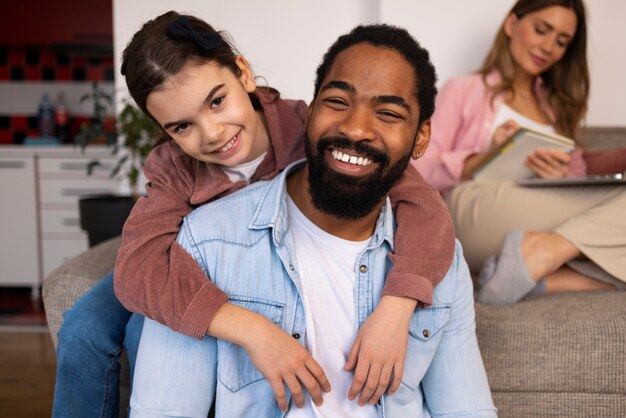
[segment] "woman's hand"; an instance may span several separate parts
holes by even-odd
[[[360,394],[358,404],[363,407],[366,403],[375,404],[387,389],[390,396],[396,391],[401,382],[408,342],[408,329],[409,321],[417,302],[407,298],[391,296],[383,296],[378,306],[366,320],[360,329],[353,344],[344,370],[354,370],[354,378],[348,394],[348,399],[353,400]]]
[[[528,156],[524,164],[531,169],[539,178],[562,178],[567,176],[571,157],[569,154],[561,150],[548,150],[539,148]]]
[[[461,179],[469,179],[474,173],[479,166],[481,166],[486,158],[491,155],[492,151],[498,148],[516,133],[520,128],[517,122],[511,119],[510,119],[497,127],[494,132],[489,150],[485,152],[475,153],[470,155],[465,159],[461,175]]]
[[[492,137],[492,147],[498,147],[501,145],[514,135],[520,128],[519,124],[514,120],[510,119],[505,122],[496,128]]]

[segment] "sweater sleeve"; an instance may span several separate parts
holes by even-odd
[[[198,338],[202,338],[216,312],[227,300],[227,295],[214,285],[192,257],[175,241],[183,219],[193,208],[190,202],[194,189],[193,169],[196,163],[189,158],[178,158],[172,151],[171,143],[154,148],[146,161],[144,169],[149,182],[146,187],[147,195],[137,201],[124,227],[121,246],[117,256],[114,278],[116,296],[127,309],[144,315],[166,325],[176,331]]]
[[[470,155],[478,151],[474,146],[467,143],[467,134],[465,125],[464,104],[473,93],[472,86],[466,78],[459,78],[448,81],[443,87],[436,98],[436,109],[431,120],[431,137],[429,146],[424,156],[414,164],[425,179],[439,190],[445,192],[457,184],[461,179],[462,173],[466,158]]]
[[[409,166],[399,182],[391,189],[390,196],[398,225],[394,237],[394,251],[389,256],[394,265],[388,274],[382,294],[407,297],[427,305],[432,304],[433,289],[443,278],[451,266],[455,249],[455,237],[454,228],[447,208],[439,192],[426,182],[413,167]]]

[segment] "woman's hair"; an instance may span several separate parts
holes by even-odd
[[[556,116],[555,127],[557,132],[575,139],[578,137],[578,130],[581,122],[587,110],[587,104],[590,83],[586,52],[587,37],[585,9],[582,0],[518,0],[509,13],[513,13],[517,18],[521,18],[530,13],[552,6],[560,6],[572,10],[577,18],[577,25],[575,34],[561,60],[540,75],[547,93],[547,99]],[[514,61],[509,49],[509,38],[505,33],[503,24],[496,36],[494,43],[479,71],[485,78],[493,69],[498,70],[502,77],[501,82],[491,87],[494,95],[505,91],[513,91]]]
[[[205,22],[193,16],[180,14],[173,11],[169,11],[147,22],[136,32],[123,52],[121,72],[125,77],[129,91],[134,100],[142,111],[151,117],[146,106],[148,95],[181,70],[189,62],[200,65],[210,62],[215,62],[223,67],[229,68],[237,77],[242,73],[235,60],[239,54],[223,32],[218,32],[211,26]],[[176,21],[182,20],[190,28],[184,28],[190,35],[177,36],[172,34],[171,25]],[[214,44],[207,48],[197,39],[207,35]]]

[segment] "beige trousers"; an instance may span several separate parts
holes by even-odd
[[[454,221],[457,236],[463,245],[465,255],[471,271],[475,274],[479,272],[486,258],[499,252],[504,235],[512,229],[556,232],[573,243],[589,259],[616,278],[626,282],[626,189],[623,185],[613,186],[587,186],[547,188],[533,188],[521,187],[512,182],[482,182],[468,181],[460,184],[447,194],[446,201]]]

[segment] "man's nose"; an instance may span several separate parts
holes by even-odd
[[[362,140],[373,141],[376,137],[374,126],[375,121],[372,119],[376,116],[371,111],[363,106],[355,106],[346,110],[345,109],[343,118],[338,126],[339,133],[354,141],[360,141]]]

